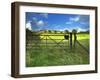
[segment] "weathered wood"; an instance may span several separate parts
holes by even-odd
[[[74,49],[76,46],[76,42],[77,38],[76,33],[74,33]]]
[[[70,47],[72,50],[72,33],[70,33]]]

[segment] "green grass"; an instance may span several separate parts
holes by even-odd
[[[78,40],[89,39],[90,35],[86,33],[82,34],[77,34],[77,38]]]
[[[41,44],[46,42],[45,41],[44,39],[48,39],[50,38],[46,37],[48,38],[41,36],[40,37],[43,38],[37,45],[33,43],[32,44],[32,45],[26,48],[26,66],[29,67],[44,66],[51,66],[66,65],[70,65],[85,64],[89,64],[89,53],[88,53],[79,45],[77,43],[75,49],[74,47],[71,49],[70,49],[68,40],[63,40],[62,43],[64,44],[59,44],[60,47],[56,47],[59,45],[55,44],[54,44],[55,42],[51,40],[47,40],[47,45],[45,44]],[[77,34],[77,38],[80,43],[88,49],[89,49],[89,34]],[[53,39],[64,39],[64,37],[62,36],[58,36],[54,35],[56,36],[49,36]],[[58,44],[61,40],[55,40]],[[52,43],[53,44],[50,44],[48,43]],[[50,35],[49,33],[48,35]]]

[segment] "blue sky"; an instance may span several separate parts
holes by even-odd
[[[73,29],[77,29],[77,31],[81,32],[79,31],[85,31],[89,30],[90,23],[89,25],[90,20],[90,16],[88,15],[71,14],[62,14],[48,13],[38,13],[30,12],[26,12],[26,28],[28,28],[28,29],[33,31],[44,30],[57,30],[62,31],[67,30],[72,31]]]

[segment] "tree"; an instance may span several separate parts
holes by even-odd
[[[26,38],[27,42],[32,39],[32,32],[28,29],[26,29]]]
[[[47,31],[50,33],[52,33],[52,31],[50,30]]]
[[[63,31],[59,32],[62,34],[63,34]]]
[[[47,30],[44,30],[44,33],[47,33]]]
[[[35,43],[34,44],[40,43],[41,39],[40,40],[40,35],[36,33],[38,32],[33,32],[27,29],[26,30],[26,45],[29,44]]]
[[[66,34],[70,32],[67,30],[65,30],[64,33],[66,33]]]
[[[78,30],[74,29],[73,28],[72,33],[77,33],[77,31]]]
[[[55,29],[54,33],[56,34],[57,32]]]
[[[91,31],[88,30],[84,33],[89,33]]]

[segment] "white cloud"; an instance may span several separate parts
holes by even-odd
[[[32,30],[31,24],[30,21],[26,23],[26,29],[31,30]]]
[[[44,21],[41,20],[37,22],[37,26],[41,26],[45,25]]]
[[[43,28],[44,28],[45,25],[47,25],[47,22],[42,20],[40,20],[35,17],[34,18],[33,16],[32,21],[28,21],[26,24],[26,28],[32,31],[35,30],[39,30]]]
[[[80,16],[75,16],[77,17],[70,17],[68,22],[65,23],[67,24],[71,24],[75,22],[78,22],[80,20]]]
[[[35,26],[42,26],[46,25],[46,22],[42,21],[44,20],[39,20],[35,17],[33,17],[33,21],[31,22],[33,22]],[[44,14],[45,16],[47,15],[45,14]]]
[[[40,15],[46,18],[48,18],[48,13],[41,13]]]
[[[72,24],[74,22],[68,21],[70,22],[66,22],[66,24]]]
[[[83,31],[84,32],[88,30],[80,28],[79,28],[78,27],[77,32],[79,32]]]
[[[84,32],[88,30],[89,29],[84,29],[80,27],[76,26],[78,27],[73,28],[77,30],[77,32],[79,32],[83,31]]]
[[[72,32],[72,28],[70,27],[71,28],[66,27],[59,30],[62,31],[69,30],[67,31]]]
[[[70,17],[70,19],[69,20],[74,22],[78,22],[80,20],[80,16],[76,16],[78,17]]]

